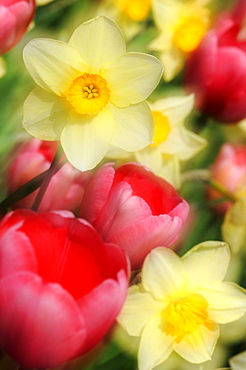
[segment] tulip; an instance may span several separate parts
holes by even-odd
[[[185,84],[188,92],[195,92],[196,96],[196,105],[199,110],[219,121],[230,124],[238,122],[246,117],[246,107],[245,103],[246,93],[246,54],[245,41],[240,33],[242,29],[242,20],[246,13],[245,0],[239,1],[234,14],[222,16],[218,21],[216,27],[207,34],[199,46],[191,55],[187,63],[185,74]]]
[[[115,169],[110,163],[103,166],[96,171],[89,183],[84,194],[80,211],[80,216],[88,220],[98,231],[105,241],[114,243],[120,246],[125,250],[129,257],[133,271],[140,268],[146,255],[150,252],[151,249],[159,245],[170,246],[177,238],[183,224],[187,216],[189,207],[187,203],[179,196],[174,187],[161,178],[156,176],[149,170],[143,166],[132,163],[123,165]]]
[[[21,365],[32,368],[52,368],[60,365],[66,361],[82,355],[95,346],[109,330],[120,310],[125,299],[128,282],[128,273],[127,260],[123,250],[112,244],[104,243],[95,229],[84,220],[75,218],[69,211],[54,212],[39,214],[29,210],[17,210],[4,217],[0,225],[0,346]]]
[[[26,31],[28,27],[34,16],[35,8],[35,0],[2,0],[0,6],[0,55],[6,53],[18,43]]]
[[[65,163],[65,165],[53,176],[45,194],[39,207],[39,212],[47,212],[47,211],[64,209],[74,211],[78,208],[81,202],[87,182],[91,176],[89,172],[85,172],[83,173],[76,169],[69,163]],[[48,142],[39,140],[34,138],[22,146],[19,151],[15,152],[15,156],[8,170],[8,191],[11,193],[33,178],[49,168],[58,146],[58,142]],[[30,208],[32,205],[37,194],[37,190],[20,201],[14,204],[13,208]]]
[[[227,143],[222,146],[216,159],[214,163],[211,167],[211,172],[213,180],[215,180],[231,193],[236,195],[240,193],[241,189],[246,188],[246,146],[242,145],[234,145]],[[225,201],[225,202],[217,204],[214,208],[218,213],[224,214],[233,203],[229,201]],[[207,195],[210,200],[217,200],[221,198],[221,194],[220,194],[215,190],[209,187],[207,190]]]

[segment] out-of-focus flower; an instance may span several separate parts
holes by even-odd
[[[94,228],[82,219],[77,219],[68,211],[59,211],[52,213],[37,214],[28,210],[17,210],[5,216],[0,225],[0,261],[0,346],[18,362],[23,365],[32,368],[48,368],[57,366],[70,359],[76,358],[88,351],[98,343],[110,328],[124,301],[126,294],[128,282],[128,272],[127,261],[123,250],[112,244],[105,244]]]
[[[224,123],[236,123],[246,117],[246,107],[245,103],[246,95],[246,49],[245,38],[242,33],[242,19],[235,16],[236,12],[230,16],[228,15],[221,16],[218,21],[217,26],[207,34],[199,46],[190,57],[187,63],[185,74],[185,84],[188,92],[195,92],[197,108],[203,112]],[[245,1],[238,1],[238,9],[241,9],[241,17],[243,18],[246,12]]]
[[[240,353],[235,356],[232,357],[229,361],[230,367],[231,365],[231,370],[242,370],[246,368],[246,351]]]
[[[0,57],[0,78],[1,78],[5,75],[6,71],[6,64],[3,58]]]
[[[138,355],[139,370],[149,370],[165,361],[173,351],[191,363],[201,363],[210,359],[219,335],[219,324],[234,321],[243,316],[246,310],[246,295],[245,290],[236,284],[222,281],[225,275],[229,262],[229,249],[226,243],[209,241],[200,244],[193,248],[180,259],[172,250],[160,247],[151,251],[144,262],[142,274],[142,283],[129,288],[129,294],[124,307],[118,318],[119,323],[127,330],[130,335],[141,337]]]
[[[24,58],[26,66],[38,86],[29,95],[24,105],[24,126],[29,133],[42,140],[60,140],[68,160],[76,167],[84,171],[95,167],[105,155],[111,144],[129,151],[140,150],[151,142],[153,134],[153,121],[151,112],[145,100],[157,85],[162,74],[163,66],[154,56],[138,53],[125,53],[125,44],[121,31],[114,22],[102,15],[83,24],[76,29],[68,44],[50,39],[39,39],[33,40],[24,48]]]
[[[190,1],[174,0],[153,0],[153,12],[154,20],[158,29],[160,30],[160,35],[150,43],[150,49],[160,52],[160,60],[165,64],[164,79],[168,81],[174,78],[181,70],[189,53],[195,50],[206,33],[209,25],[209,12],[206,6],[209,0],[194,0]]]
[[[86,185],[92,174],[88,171],[83,173],[75,168],[67,161],[58,172],[54,174],[50,182],[39,207],[39,212],[45,212],[53,210],[59,210],[63,209],[70,210],[75,212],[79,207],[85,190]],[[49,168],[57,150],[58,146],[58,142],[51,142],[43,141],[33,138],[21,147],[19,151],[15,149],[15,156],[8,170],[8,189],[9,193],[12,193],[25,183]],[[31,208],[34,200],[37,194],[37,190],[13,205],[13,208]]]
[[[18,43],[26,31],[34,16],[35,8],[35,0],[1,0],[0,9],[0,55],[1,55],[7,52]]]
[[[117,158],[121,157],[126,158],[133,155],[135,160],[148,167],[158,176],[162,177],[178,189],[180,186],[180,161],[184,161],[189,159],[206,146],[206,140],[188,130],[184,127],[183,122],[190,113],[193,107],[194,101],[194,96],[190,95],[185,97],[172,97],[159,100],[150,105],[152,112],[154,123],[154,134],[152,144],[138,152],[132,153],[128,153],[111,148],[107,155],[108,157]]]
[[[244,187],[246,191],[246,145],[238,145],[227,143],[222,146],[216,159],[210,170],[211,172],[212,179],[217,181],[218,183],[222,185],[231,193],[239,196]],[[217,212],[224,214],[233,203],[229,201],[225,201],[218,204],[213,207]],[[207,190],[207,196],[209,200],[214,200],[222,198],[221,193],[210,187]]]
[[[90,181],[86,189],[81,206],[80,216],[88,220],[98,231],[105,241],[114,243],[122,247],[126,252],[130,258],[131,266],[133,270],[140,268],[147,253],[156,246],[161,245],[168,247],[177,239],[179,231],[187,217],[189,207],[187,203],[181,198],[173,187],[163,179],[156,176],[148,169],[138,164],[129,163],[121,166],[116,169],[113,168],[112,164],[107,164],[98,169]]]
[[[37,7],[38,6],[42,6],[47,4],[55,0],[36,0]]]

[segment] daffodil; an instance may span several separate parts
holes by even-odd
[[[157,175],[165,179],[178,189],[180,186],[180,162],[188,160],[198,153],[202,149],[206,146],[207,141],[184,127],[184,120],[189,115],[193,108],[194,104],[194,96],[192,95],[181,97],[170,97],[159,100],[150,105],[154,122],[154,133],[152,143],[145,148],[134,153],[135,160],[148,167]],[[111,149],[107,155],[110,157],[127,157],[127,154]]]
[[[209,11],[205,6],[210,0],[192,0],[188,1],[176,0],[153,0],[153,15],[155,23],[160,32],[159,36],[151,42],[150,47],[153,50],[160,52],[160,58],[165,65],[164,78],[167,82],[172,79],[180,72],[189,53],[196,49],[208,29],[209,23]]]
[[[29,94],[24,105],[24,127],[32,135],[43,140],[60,140],[65,153],[69,161],[80,170],[86,170],[94,168],[102,159],[111,145],[130,151],[140,150],[151,142],[153,134],[153,121],[151,112],[145,100],[157,85],[162,74],[163,66],[154,56],[138,53],[126,53],[124,39],[118,26],[111,20],[102,15],[79,26],[74,32],[68,44],[63,42],[50,39],[35,39],[29,42],[24,50],[24,61],[29,72],[38,86]]]
[[[246,293],[244,289],[233,283],[223,281],[230,259],[229,246],[222,242],[209,241],[197,245],[188,252],[181,259],[172,250],[161,247],[152,250],[145,260],[142,272],[142,283],[129,287],[129,293],[124,307],[118,318],[119,323],[125,328],[130,335],[141,337],[138,354],[138,365],[140,370],[150,370],[165,361],[173,351],[189,362],[198,364],[210,360],[219,336],[219,324],[224,324],[238,319],[243,316],[246,310]]]
[[[231,370],[242,370],[246,368],[246,349],[245,351],[238,354],[232,357],[229,361],[230,367],[231,365]]]
[[[1,56],[0,59],[0,78],[4,76],[6,73],[6,64],[3,58]]]

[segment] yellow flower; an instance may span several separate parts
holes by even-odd
[[[173,78],[180,72],[189,53],[196,49],[203,37],[207,31],[209,23],[209,15],[208,10],[204,7],[210,0],[192,0],[188,1],[176,0],[153,0],[153,16],[157,27],[160,31],[160,35],[150,43],[150,48],[160,52],[160,58],[165,65],[164,76],[165,81],[169,81]]]
[[[193,108],[194,104],[194,97],[192,94],[184,97],[172,97],[159,100],[150,105],[152,112],[154,123],[154,134],[152,144],[141,150],[134,153],[135,159],[142,164],[148,167],[158,176],[162,177],[178,189],[180,186],[180,162],[190,159],[206,146],[206,140],[186,129],[183,124],[185,118],[189,115]],[[124,153],[111,149],[107,156],[110,157],[122,157]],[[124,157],[127,157],[126,152]]]
[[[246,310],[246,291],[236,284],[228,282],[222,282],[227,270],[230,257],[227,243],[209,241],[200,244],[193,248],[180,259],[172,250],[161,247],[152,250],[144,262],[142,274],[142,283],[130,287],[128,296],[124,307],[118,318],[118,322],[125,328],[131,336],[141,336],[138,355],[138,365],[140,370],[150,370],[165,361],[173,351],[191,363],[200,363],[210,360],[217,340],[219,336],[219,323],[226,323],[236,320],[243,316]]]
[[[5,61],[1,56],[0,59],[0,78],[2,78],[6,73],[6,65]]]
[[[63,42],[49,39],[38,39],[30,41],[24,49],[24,61],[29,72],[38,85],[28,96],[24,105],[24,127],[32,135],[43,140],[60,140],[68,160],[76,167],[81,170],[93,169],[102,159],[111,145],[130,151],[140,150],[151,142],[153,134],[153,121],[151,112],[145,100],[157,85],[162,74],[163,66],[154,56],[138,53],[126,53],[124,40],[121,31],[115,23],[106,17],[100,16],[79,26],[74,32],[68,44]]]

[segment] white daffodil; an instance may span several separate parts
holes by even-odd
[[[118,322],[133,336],[141,337],[138,354],[138,365],[140,370],[150,370],[165,361],[173,351],[189,362],[199,364],[211,359],[219,333],[219,325],[234,321],[243,316],[246,310],[246,293],[244,289],[233,283],[222,281],[226,273],[230,258],[229,249],[226,243],[209,241],[200,244],[193,248],[180,259],[172,250],[161,247],[152,250],[145,260],[142,272],[142,283],[130,287],[128,296],[124,307],[118,318]]]
[[[24,116],[23,125],[30,134],[40,139],[49,141],[60,140],[68,160],[76,167],[81,170],[92,169],[101,161],[111,145],[130,151],[140,150],[151,142],[153,134],[153,118],[148,105],[145,100],[157,85],[163,70],[163,66],[154,56],[138,53],[126,53],[124,40],[121,31],[113,21],[102,15],[79,26],[74,32],[68,44],[63,42],[50,39],[36,39],[29,42],[24,50],[24,61],[29,72],[38,85],[28,96],[24,105]]]
[[[192,0],[188,1],[176,0],[153,0],[152,5],[154,21],[160,32],[159,36],[151,42],[150,47],[153,50],[160,52],[160,58],[165,65],[164,76],[164,80],[169,81],[172,79],[180,72],[189,53],[196,49],[203,37],[207,31],[209,23],[209,11],[205,7],[210,0]]]

